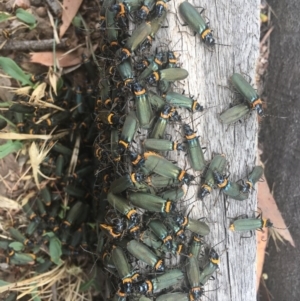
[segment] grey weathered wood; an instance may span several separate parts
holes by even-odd
[[[193,122],[201,139],[202,146],[207,148],[205,155],[206,160],[211,160],[213,152],[226,154],[229,164],[230,179],[237,180],[246,176],[248,171],[256,164],[257,144],[257,120],[255,112],[243,123],[228,127],[221,124],[217,118],[219,113],[226,109],[233,100],[234,94],[227,88],[229,79],[233,72],[242,72],[254,79],[255,64],[258,56],[259,42],[259,1],[250,1],[236,0],[232,1],[222,0],[213,2],[205,0],[203,1],[189,1],[196,6],[206,8],[204,14],[209,18],[211,27],[218,43],[226,44],[231,46],[216,46],[213,53],[202,42],[199,36],[194,37],[190,29],[180,25],[177,18],[178,14],[178,6],[182,1],[172,1],[168,3],[170,12],[168,18],[169,28],[161,29],[158,35],[157,44],[179,51],[181,66],[189,71],[189,76],[184,82],[175,84],[174,90],[181,93],[183,89],[198,98],[199,102],[209,109],[203,114],[197,114],[191,115],[184,110],[180,110],[185,122]],[[229,199],[229,209],[225,210],[226,204],[223,196],[216,191],[204,200],[205,206],[196,197],[199,185],[193,185],[188,188],[188,195],[182,203],[187,212],[192,209],[191,216],[199,218],[205,216],[209,219],[211,231],[208,241],[212,246],[217,244],[216,249],[221,255],[220,269],[215,281],[209,281],[209,285],[204,286],[210,300],[235,301],[245,300],[249,301],[256,300],[255,279],[256,243],[254,238],[242,240],[240,245],[240,234],[228,233],[229,217],[234,217],[245,213],[252,214],[256,207],[256,192],[254,191],[248,200],[241,202]],[[181,167],[189,168],[186,157],[182,153],[179,157],[174,153],[170,158],[176,160]],[[173,140],[182,139],[179,125],[169,127],[169,133],[173,133]],[[196,182],[200,182],[199,173]]]

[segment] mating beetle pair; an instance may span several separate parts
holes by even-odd
[[[259,116],[263,116],[264,114],[262,106],[262,102],[259,96],[252,86],[238,73],[234,73],[231,78],[232,85],[243,98],[247,103],[242,103],[232,107],[225,111],[220,114],[220,120],[225,124],[230,124],[236,122],[248,114],[252,109],[257,111]]]

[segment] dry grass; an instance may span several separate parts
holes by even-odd
[[[14,283],[11,283],[0,287],[0,294],[9,291],[16,291],[19,293],[18,300],[26,295],[32,295],[32,297],[29,301],[38,296],[45,301],[77,301],[92,300],[91,292],[80,292],[80,286],[86,281],[87,277],[79,267],[71,266],[70,267],[66,261],[48,272],[36,276],[32,271],[30,274],[30,278],[21,280]]]

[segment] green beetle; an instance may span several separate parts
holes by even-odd
[[[161,139],[149,138],[144,141],[144,147],[148,150],[156,151],[160,151],[162,152],[164,151],[183,150],[183,148],[182,144],[175,141],[165,140],[167,139]]]
[[[181,94],[174,92],[168,92],[164,97],[167,103],[168,103],[173,106],[178,107],[180,107],[188,109],[189,111],[196,112],[203,112],[204,108],[195,100],[189,97],[187,97],[182,94]]]
[[[206,164],[203,153],[202,148],[200,144],[199,139],[196,134],[191,128],[188,124],[184,124],[183,127],[185,136],[187,143],[187,147],[190,163],[193,170],[197,171],[201,171],[205,168]]]
[[[178,269],[175,269],[167,271],[163,274],[151,279],[148,279],[141,283],[138,288],[140,293],[145,294],[154,294],[162,290],[173,286],[180,282],[184,277],[183,272]]]
[[[201,200],[210,193],[213,188],[215,184],[214,176],[213,171],[217,171],[218,173],[223,174],[224,171],[227,163],[226,158],[224,154],[220,155],[221,154],[216,154],[218,155],[215,155],[210,163],[205,175],[204,182],[201,186],[198,196]]]
[[[255,166],[252,171],[248,176],[248,180],[247,181],[243,181],[242,186],[243,186],[242,191],[245,193],[250,193],[250,191],[263,175],[264,171],[264,170],[262,166]]]
[[[179,6],[179,12],[182,17],[184,20],[190,27],[194,32],[200,35],[202,40],[205,44],[209,46],[213,46],[215,45],[215,41],[212,34],[212,30],[210,29],[205,21],[202,17],[200,13],[196,10],[196,8],[189,3],[185,1],[186,2],[182,2]]]
[[[155,269],[155,271],[160,272],[164,272],[165,270],[165,266],[163,260],[159,258],[145,245],[135,240],[131,240],[127,245],[127,248],[128,252],[138,259],[144,262],[151,267]]]
[[[248,103],[250,107],[250,109],[255,109],[257,112],[259,116],[263,116],[264,114],[262,106],[262,102],[259,96],[253,87],[238,73],[234,73],[231,78],[231,81],[234,87],[243,97]]]
[[[229,229],[232,231],[242,232],[258,230],[263,232],[263,228],[269,228],[273,227],[273,223],[271,223],[270,219],[266,219],[262,217],[262,214],[259,214],[257,217],[253,218],[248,218],[248,216],[247,215],[243,215],[241,219],[241,217],[235,219],[230,225]]]

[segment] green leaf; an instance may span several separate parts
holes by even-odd
[[[102,275],[103,272],[101,268],[99,267],[96,267],[92,270],[95,270],[94,274],[95,273],[93,277],[95,280],[93,283],[93,287],[96,291],[101,292],[103,291],[103,287],[100,282],[101,281],[96,281],[100,276],[98,275]]]
[[[29,26],[29,29],[32,30],[37,27],[37,23],[34,24]]]
[[[0,249],[7,250],[9,245],[9,241],[4,240],[0,240]]]
[[[33,299],[31,300],[37,301],[41,301],[41,298],[37,295],[34,293],[32,293],[32,295]]]
[[[60,77],[57,82],[57,91],[59,92],[63,87],[64,82],[63,81],[62,77]]]
[[[6,282],[0,279],[0,287],[3,286],[11,284],[12,283]]]
[[[4,57],[0,57],[0,66],[6,74],[19,81],[23,84],[21,85],[30,85],[31,87],[34,85],[30,80],[30,75],[26,75],[23,71],[12,59]]]
[[[57,236],[52,232],[47,232],[42,235],[43,236],[47,236],[48,238],[52,238]]]
[[[18,242],[13,242],[9,244],[9,247],[13,249],[15,251],[19,252],[23,250],[24,249],[24,245],[22,243]]]
[[[7,102],[1,102],[0,105],[1,108],[8,108],[9,107],[14,103],[9,101]]]
[[[41,298],[39,296],[39,291],[36,285],[36,283],[33,283],[32,286],[35,286],[31,294],[32,298],[32,300],[37,301],[41,301]]]
[[[2,115],[0,113],[0,119],[3,119],[4,120],[11,126],[16,130],[17,128],[15,124],[10,121],[10,120],[6,118]]]
[[[0,13],[0,22],[6,21],[8,19],[12,17],[13,16],[7,13],[1,12]]]
[[[64,212],[62,211],[64,210],[60,210],[58,214],[58,217],[61,219],[63,219],[65,216]]]
[[[37,263],[43,264],[45,261],[45,259],[41,257],[37,257],[36,260]]]
[[[97,225],[94,223],[87,223],[87,224],[91,229],[96,230]]]
[[[62,263],[62,262],[60,258],[62,254],[62,248],[60,240],[56,237],[52,237],[50,240],[49,245],[49,252],[51,257],[51,261],[56,264],[58,265]]]
[[[31,296],[32,296],[31,300],[37,301],[41,301],[41,297],[40,299],[39,294],[40,293],[38,289],[37,284],[38,283],[34,282],[30,284],[32,285],[30,286],[34,289],[31,290]]]
[[[6,143],[0,146],[0,159],[4,158],[5,157],[11,153],[19,151],[23,146],[23,144],[21,142],[17,141],[8,140]]]
[[[15,253],[13,257],[10,258],[10,263],[18,265],[26,265],[30,263],[34,263],[35,259],[35,258],[34,254],[26,253]]]
[[[27,227],[26,232],[28,235],[32,235],[37,229],[39,225],[39,224],[34,221],[32,221],[32,223],[31,221]]]
[[[80,28],[82,24],[82,17],[77,15],[77,16],[74,17],[72,21],[72,25],[73,25],[78,28]]]
[[[36,21],[36,18],[30,13],[21,8],[18,8],[16,11],[16,17],[21,21],[29,25],[35,25]]]
[[[41,246],[40,245],[36,245],[30,250],[34,253],[32,254],[37,254],[40,250]]]
[[[80,292],[84,292],[89,290],[89,288],[91,288],[94,284],[95,278],[94,278],[90,279],[90,280],[86,282],[81,284],[79,290]]]
[[[60,219],[64,219],[66,215],[66,210],[67,212],[70,208],[70,207],[66,205],[67,206],[61,205],[61,209],[58,214],[58,216]]]

